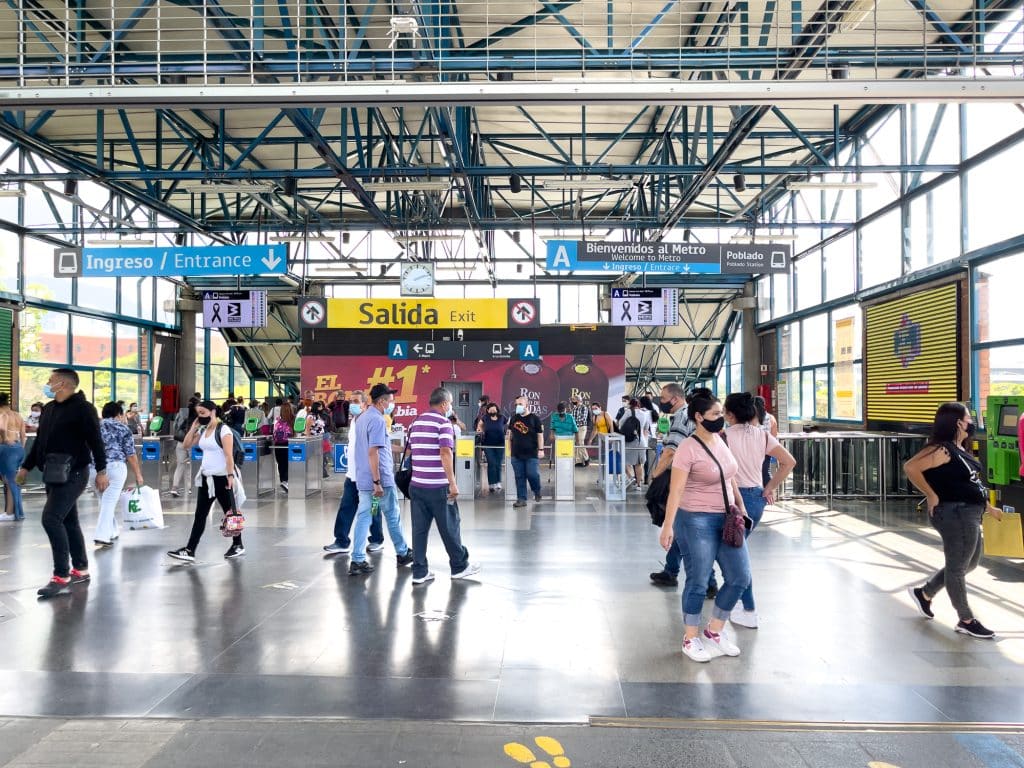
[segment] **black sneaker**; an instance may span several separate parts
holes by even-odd
[[[243,545],[233,543],[226,552],[224,556],[226,559],[230,559],[245,555],[245,549]]]
[[[535,496],[535,501],[539,502],[542,501],[542,496],[540,493],[536,493]]]
[[[190,562],[194,562],[195,560],[194,552],[185,547],[179,549],[167,552],[168,556],[179,561]]]
[[[969,635],[976,638],[985,639],[994,639],[995,633],[982,625],[977,619],[971,619],[970,621],[959,621],[955,628],[956,632]]]
[[[518,499],[511,505],[515,508],[519,508],[526,507],[527,503],[525,499]]]
[[[91,580],[91,576],[88,570],[80,570],[72,568],[70,572],[70,579],[73,584],[87,583]]]
[[[716,584],[712,584],[708,586],[706,593],[706,599],[712,600],[717,596],[718,592],[718,588]]]
[[[650,579],[653,584],[659,586],[674,587],[678,586],[678,581],[677,577],[671,575],[664,571],[654,572],[650,574]]]
[[[66,594],[70,592],[71,581],[70,578],[63,579],[54,575],[48,583],[48,584],[38,590],[37,593],[40,598],[50,598],[62,594]]]
[[[922,588],[909,588],[908,591],[913,603],[924,618],[930,619],[934,619],[934,614],[931,608],[931,600],[924,597],[924,593]]]
[[[371,564],[365,561],[360,562],[354,561],[350,563],[348,574],[349,576],[360,575],[367,575],[372,573],[375,569]]]
[[[398,566],[403,566],[412,564],[414,560],[414,552],[410,547],[404,555],[398,555],[396,556]]]

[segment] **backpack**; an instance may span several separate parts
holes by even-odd
[[[331,405],[332,421],[334,429],[342,429],[347,427],[349,423],[349,418],[348,403],[335,403]]]
[[[633,442],[638,439],[641,427],[639,419],[631,411],[629,415],[621,423],[618,432],[624,436],[626,442]]]
[[[289,438],[293,435],[290,425],[283,419],[279,418],[274,426],[273,433],[273,440],[275,445],[282,446],[287,446]]]
[[[235,432],[244,429],[247,410],[245,406],[236,405],[232,407],[228,415],[229,425]]]
[[[241,466],[245,460],[245,452],[241,442],[242,438],[238,431],[229,425],[224,425],[229,427],[232,434],[233,440],[232,452],[234,465],[236,468]],[[214,436],[217,446],[223,450],[223,445],[221,431],[219,427],[215,430]]]
[[[187,431],[188,411],[183,412],[179,412],[173,423],[173,437],[176,442],[184,442]]]

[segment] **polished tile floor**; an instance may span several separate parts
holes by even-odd
[[[210,718],[331,718],[580,723],[594,718],[889,723],[1024,722],[1024,566],[1019,562],[986,560],[970,578],[970,597],[978,616],[1000,634],[994,643],[954,634],[955,615],[943,597],[936,601],[937,620],[928,623],[913,612],[904,591],[941,562],[937,536],[905,505],[846,502],[841,511],[802,501],[771,509],[750,543],[762,628],[734,630],[744,654],[698,666],[682,657],[679,590],[651,587],[647,574],[661,566],[655,532],[637,494],[626,503],[604,503],[592,468],[579,471],[576,502],[542,501],[520,511],[493,497],[462,505],[464,541],[484,570],[475,581],[451,581],[436,533],[429,552],[437,581],[414,588],[409,569],[397,567],[391,545],[371,557],[379,569],[369,577],[348,577],[348,556],[324,557],[320,546],[329,543],[341,480],[329,480],[325,493],[301,502],[270,494],[247,504],[246,557],[228,562],[221,557],[227,543],[211,524],[194,565],[174,565],[163,553],[184,543],[191,520],[190,502],[165,498],[166,530],[124,532],[115,547],[92,554],[93,582],[55,600],[37,602],[35,592],[49,574],[49,549],[38,521],[42,496],[28,496],[28,522],[0,525],[0,716]],[[87,496],[81,506],[89,540],[96,517],[96,501]]]

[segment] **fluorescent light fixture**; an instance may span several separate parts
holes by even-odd
[[[581,190],[590,190],[605,191],[630,189],[635,186],[635,182],[629,179],[585,178],[587,179],[568,179],[564,180],[554,179],[544,179],[539,181],[538,185],[546,189]]]
[[[191,181],[182,183],[180,189],[190,193],[209,193],[214,194],[218,193],[235,194],[261,194],[273,192],[277,185],[271,182],[239,182],[235,183],[229,182],[197,182]]]
[[[790,181],[787,186],[792,190],[862,190],[877,188],[877,182],[867,181],[848,182],[830,181]]]
[[[156,242],[152,239],[127,237],[129,238],[95,238],[87,240],[87,244],[91,245],[106,246],[154,246]]]
[[[25,190],[17,187],[9,187],[7,188],[0,188],[0,197],[25,197]]]
[[[798,240],[799,236],[795,234],[757,234],[756,235],[744,234],[733,235],[730,239],[731,242],[746,242],[765,243],[794,241]]]
[[[414,180],[405,180],[396,179],[373,182],[365,182],[362,187],[369,192],[406,191],[448,191],[451,187],[451,179],[432,180],[428,179]]]
[[[393,239],[397,242],[406,243],[443,241],[450,242],[456,242],[464,239],[464,234],[444,233],[440,233],[428,235],[404,235],[397,233],[392,233]]]
[[[310,242],[329,243],[333,242],[337,239],[327,235],[319,234],[306,236],[300,235],[273,235],[269,237],[270,241],[278,243],[299,243]]]
[[[855,31],[865,20],[869,16],[874,12],[876,5],[876,0],[854,0],[845,13],[843,18],[839,24],[839,32],[844,33],[849,33]]]

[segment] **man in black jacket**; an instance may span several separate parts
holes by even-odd
[[[43,470],[47,496],[42,515],[42,524],[50,541],[54,563],[53,576],[47,585],[38,590],[39,597],[47,598],[68,592],[72,583],[87,582],[90,578],[84,538],[78,518],[77,501],[88,483],[90,459],[97,469],[96,488],[101,493],[107,489],[106,458],[95,408],[78,389],[79,377],[74,370],[60,368],[52,372],[44,389],[44,396],[54,398],[43,409],[35,442],[19,470],[16,481],[23,484],[28,472],[38,466]]]

